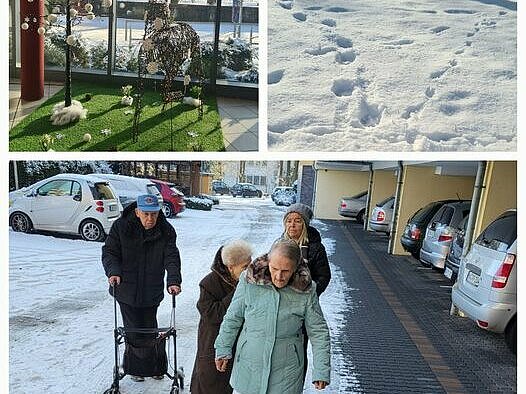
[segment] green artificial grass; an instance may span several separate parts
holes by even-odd
[[[121,85],[110,86],[91,83],[73,82],[72,87],[72,98],[81,102],[88,111],[87,118],[65,126],[53,126],[49,120],[53,106],[64,99],[63,89],[45,102],[10,131],[9,151],[42,151],[42,137],[47,133],[55,139],[50,148],[57,151],[221,151],[225,149],[215,97],[203,97],[203,118],[199,121],[197,108],[179,103],[167,104],[163,112],[160,92],[146,91],[143,98],[143,108],[140,121],[138,142],[132,143],[132,131],[134,112],[134,106],[128,107],[121,104]],[[88,132],[92,137],[90,142],[84,142],[83,137]],[[90,100],[86,100],[86,94],[93,96]],[[111,133],[103,133],[104,129],[109,129]],[[192,96],[196,97],[194,90]]]

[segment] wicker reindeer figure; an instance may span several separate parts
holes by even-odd
[[[145,29],[142,43],[139,50],[138,95],[136,102],[133,129],[133,141],[136,142],[138,138],[138,126],[144,89],[144,78],[146,74],[153,74],[162,73],[164,77],[161,87],[161,94],[163,102],[162,112],[167,104],[180,101],[188,92],[192,78],[199,87],[197,98],[199,102],[198,108],[199,120],[203,115],[203,108],[201,99],[202,83],[202,67],[200,43],[199,36],[189,24],[181,22],[172,22],[170,15],[169,0],[149,0],[145,14]],[[184,91],[175,91],[175,81],[177,77],[184,77]]]

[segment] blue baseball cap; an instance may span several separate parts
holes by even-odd
[[[145,212],[153,212],[158,211],[161,209],[160,208],[157,196],[156,196],[152,194],[144,194],[146,195],[141,195],[137,197],[137,208]]]

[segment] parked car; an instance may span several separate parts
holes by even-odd
[[[121,214],[119,202],[108,182],[89,175],[69,174],[61,174],[43,180],[21,190],[10,193],[9,222],[13,230],[28,233],[34,229],[39,230],[76,234],[80,234],[83,239],[89,241],[102,241],[108,233],[114,221],[118,219]]]
[[[459,270],[458,279],[452,289],[452,302],[454,307],[476,322],[480,328],[497,333],[504,333],[505,341],[509,348],[515,353],[517,336],[517,210],[509,210],[502,214],[485,228],[475,241],[467,255],[462,259]]]
[[[169,218],[178,214],[184,211],[186,206],[184,199],[184,194],[178,190],[175,184],[159,180],[151,179],[161,194],[163,198],[163,202],[162,209],[165,217]]]
[[[271,198],[273,202],[276,202],[275,199],[278,194],[285,190],[292,190],[292,187],[288,186],[276,186],[271,194]]]
[[[449,251],[454,236],[460,228],[460,224],[465,217],[469,216],[471,201],[458,201],[452,203],[444,204],[435,214],[426,228],[426,232],[419,255],[421,263],[427,266],[431,266],[438,269],[444,269],[446,257]]]
[[[124,208],[136,201],[139,195],[150,194],[156,195],[159,201],[159,205],[163,206],[163,198],[156,186],[151,180],[147,179],[115,174],[90,174],[91,176],[96,177],[109,182],[118,195],[120,202]]]
[[[392,218],[394,209],[394,205],[395,197],[391,196],[376,204],[376,205],[371,214],[369,221],[369,227],[375,231],[382,232],[389,234],[391,230],[392,222]]]
[[[460,224],[460,228],[455,234],[453,238],[449,252],[446,258],[444,274],[446,277],[454,282],[457,278],[458,272],[463,251],[465,235],[466,230],[469,217],[469,215],[464,218]]]
[[[195,195],[194,197],[203,199],[207,199],[213,202],[213,205],[218,205],[220,202],[218,197],[206,194],[197,194],[199,195]]]
[[[358,223],[363,223],[364,221],[365,212],[368,194],[368,191],[364,191],[350,197],[342,197],[338,209],[338,213],[342,216],[348,217],[355,218]]]
[[[247,183],[237,183],[231,187],[230,190],[232,196],[234,197],[238,196],[247,197],[262,197],[262,192],[256,188],[253,184]]]
[[[279,206],[290,206],[296,202],[296,191],[291,187],[279,187],[278,191],[273,192],[272,198],[275,204]]]
[[[445,204],[459,200],[441,200],[439,201],[435,201],[430,203],[416,211],[408,220],[400,240],[404,249],[412,254],[412,256],[418,259],[420,258],[419,254],[420,250],[427,226],[437,211]]]
[[[230,190],[228,186],[222,181],[218,180],[213,180],[212,183],[212,189],[213,193],[219,194],[222,195],[226,194],[230,194]]]

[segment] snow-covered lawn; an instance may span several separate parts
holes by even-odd
[[[307,0],[270,0],[268,8],[269,21],[268,76],[269,150],[308,151],[372,150],[377,151],[499,151],[516,150],[517,20],[517,3],[512,0],[417,0],[409,1],[387,0],[325,0],[314,2]]]
[[[102,243],[91,243],[80,240],[34,234],[30,235],[9,231],[10,270],[10,393],[101,393],[111,385],[113,360],[113,302],[107,291],[107,284],[100,261]],[[220,245],[233,238],[242,238],[252,243],[257,254],[264,253],[281,233],[281,219],[285,208],[275,206],[270,199],[220,197],[220,204],[210,212],[188,210],[170,221],[177,230],[182,261],[183,291],[177,298],[176,318],[178,354],[178,364],[184,366],[187,390],[195,357],[197,327],[199,316],[195,305],[199,296],[198,281],[207,274],[214,255]],[[343,284],[338,270],[333,266],[333,280],[326,292],[320,299],[333,335],[341,333],[341,311],[343,307]],[[148,379],[143,383],[134,383],[126,376],[121,382],[122,393],[169,393],[170,381]],[[339,376],[348,366],[338,349],[333,349],[333,382],[325,392],[345,392],[340,383],[348,381],[349,376]],[[161,326],[168,325],[172,303],[166,297],[159,310],[158,319]],[[322,232],[323,241],[330,255],[334,250],[334,240],[323,237],[323,224],[314,222]],[[305,392],[316,392],[313,388]]]

